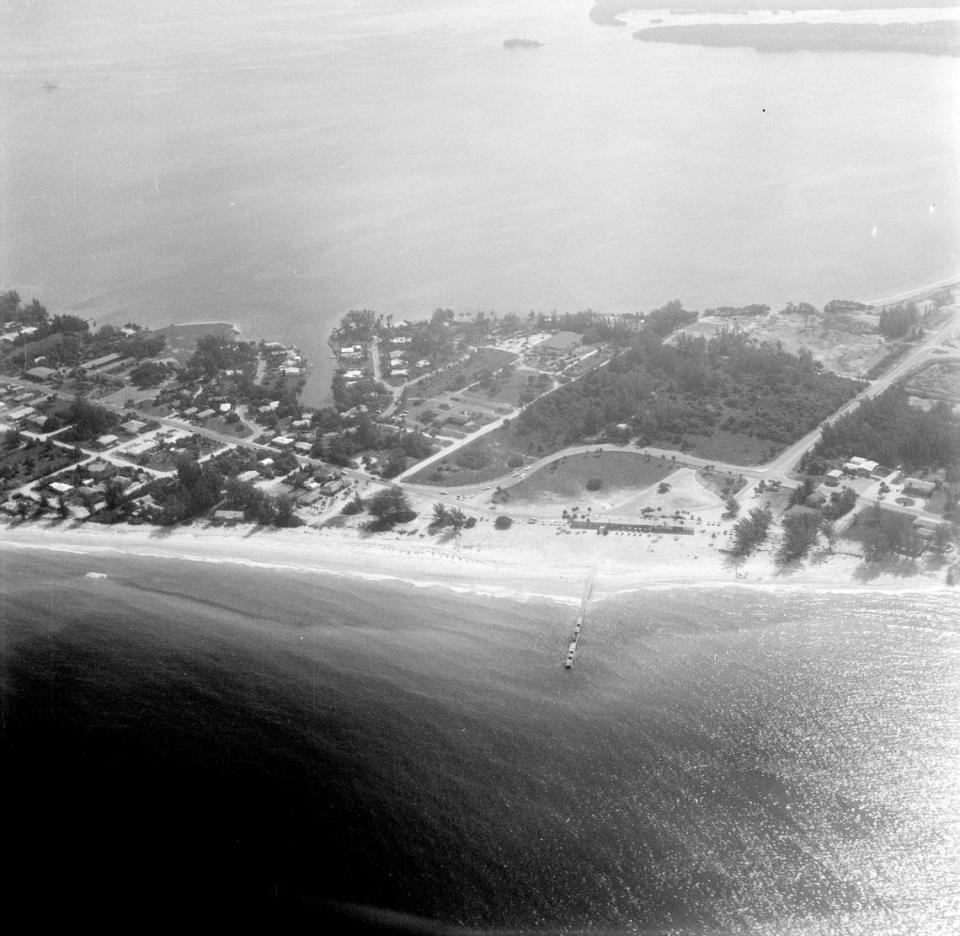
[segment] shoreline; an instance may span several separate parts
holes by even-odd
[[[863,300],[867,304],[876,306],[894,304],[922,296],[927,293],[946,288],[960,288],[960,273],[924,286],[892,294],[882,298],[871,300]]]
[[[542,600],[577,607],[585,579],[596,566],[595,600],[620,598],[636,592],[688,589],[704,590],[737,587],[777,592],[897,593],[930,593],[954,590],[944,580],[946,566],[905,576],[901,570],[864,566],[861,557],[848,554],[822,555],[795,568],[781,569],[770,552],[760,552],[739,565],[719,550],[686,538],[641,538],[548,536],[538,530],[495,531],[490,527],[458,544],[388,534],[373,541],[351,532],[310,530],[256,531],[252,525],[230,529],[192,526],[174,529],[117,527],[104,529],[45,527],[28,524],[0,527],[0,550],[58,553],[89,559],[91,578],[108,575],[111,560],[181,561],[245,567],[268,572],[320,575],[383,584],[395,584],[518,601]]]

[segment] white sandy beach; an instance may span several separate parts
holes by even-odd
[[[463,533],[459,542],[429,536],[390,534],[364,535],[352,530],[318,530],[307,528],[279,531],[256,530],[251,526],[230,529],[194,526],[169,530],[151,527],[56,526],[23,524],[0,527],[0,570],[3,550],[63,552],[90,557],[90,573],[108,573],[111,557],[141,558],[146,561],[178,560],[409,584],[512,599],[547,599],[576,604],[586,579],[595,570],[594,598],[602,598],[640,589],[734,586],[833,591],[893,590],[898,592],[945,590],[946,566],[918,566],[907,576],[902,565],[894,569],[868,567],[856,555],[814,555],[799,566],[785,570],[778,567],[770,550],[737,564],[711,543],[706,529],[689,536],[598,535],[592,532],[561,531],[555,527],[516,525],[502,532],[485,523]]]

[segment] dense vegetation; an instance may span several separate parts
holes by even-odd
[[[824,372],[808,353],[789,354],[773,343],[754,344],[743,334],[723,333],[711,339],[681,335],[675,346],[662,344],[663,335],[675,322],[662,315],[636,335],[632,347],[613,358],[609,364],[541,399],[517,418],[515,430],[530,451],[545,451],[599,437],[636,436],[639,444],[690,448],[690,436],[707,435],[718,429],[750,435],[782,447],[810,430],[856,393],[856,383]]]
[[[874,399],[864,401],[851,413],[824,427],[821,438],[802,465],[807,470],[816,470],[824,460],[858,455],[892,467],[900,465],[907,471],[960,465],[960,419],[945,401],[937,401],[928,412],[911,405],[904,384],[896,384]]]
[[[15,289],[0,293],[0,330],[19,333],[12,339],[13,353],[6,358],[20,369],[41,355],[46,366],[68,368],[108,353],[116,353],[122,358],[140,359],[158,354],[164,349],[165,341],[161,335],[139,334],[142,330],[129,323],[125,331],[112,325],[105,325],[94,332],[86,320],[78,316],[67,314],[50,315],[45,307],[35,298],[25,304]]]
[[[755,507],[750,510],[749,515],[737,521],[733,528],[732,545],[733,552],[738,555],[747,555],[755,549],[766,539],[772,520],[772,512],[769,507]]]
[[[100,405],[91,403],[81,396],[77,396],[70,404],[65,417],[66,421],[72,424],[73,428],[66,438],[70,441],[77,441],[93,439],[105,433],[119,422],[119,416],[110,410]]]
[[[878,332],[887,338],[892,339],[904,338],[915,339],[923,336],[918,324],[919,316],[916,307],[912,304],[887,307],[881,312],[877,328]]]

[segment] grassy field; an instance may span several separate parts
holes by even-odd
[[[944,399],[955,403],[960,401],[960,361],[932,361],[920,370],[911,375],[907,387],[908,392],[918,396],[936,399]]]
[[[597,492],[616,489],[644,489],[668,476],[677,469],[677,465],[669,460],[663,462],[648,455],[626,452],[603,452],[566,456],[533,473],[510,488],[510,502],[538,499],[543,496],[552,498],[556,495],[576,499],[588,492],[587,482],[602,482]]]
[[[685,450],[698,456],[734,465],[750,466],[764,463],[772,458],[786,446],[745,434],[718,429],[709,435],[685,435]]]

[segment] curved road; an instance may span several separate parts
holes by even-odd
[[[677,467],[705,468],[711,466],[718,471],[732,473],[759,480],[777,480],[792,484],[788,476],[804,455],[819,439],[824,426],[849,413],[866,400],[876,397],[929,358],[933,351],[944,342],[960,334],[960,310],[955,309],[947,321],[898,361],[884,374],[872,382],[809,433],[791,445],[769,462],[753,466],[731,465],[677,451],[648,447],[640,449],[626,445],[586,445],[567,448],[541,458],[517,472],[510,473],[476,484],[456,486],[456,493],[465,497],[471,497],[497,486],[506,486],[521,474],[525,476],[567,456],[599,451],[617,451],[644,454],[675,460]],[[497,428],[500,424],[499,420],[485,426],[451,446],[443,449],[397,476],[393,482],[401,482]],[[438,486],[408,483],[408,487],[423,493],[436,492]],[[523,410],[518,408],[505,418],[512,419]]]

